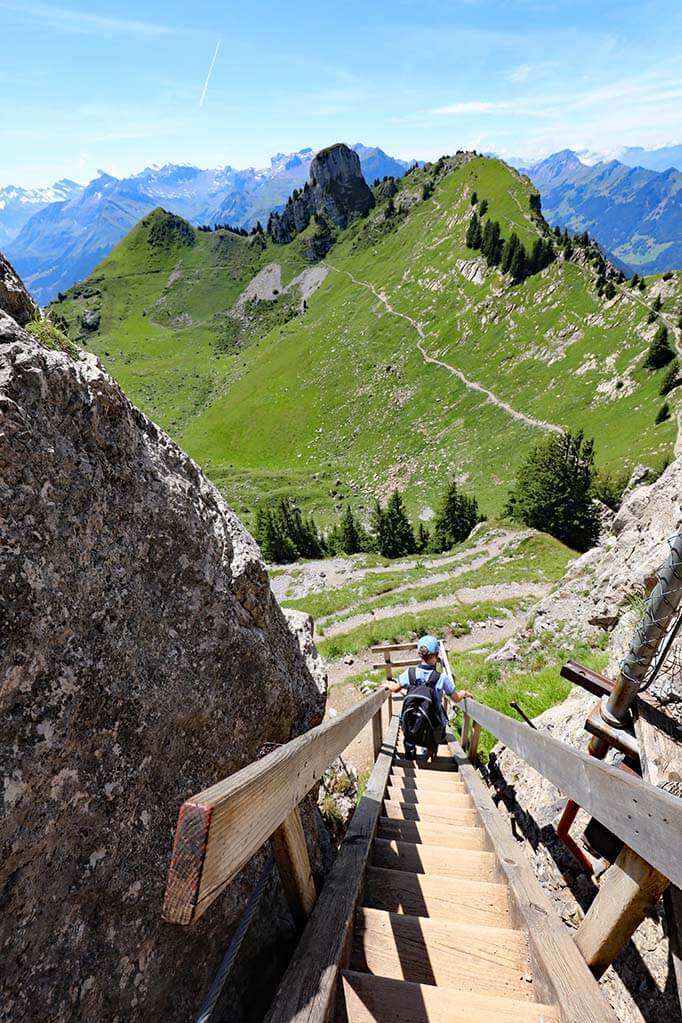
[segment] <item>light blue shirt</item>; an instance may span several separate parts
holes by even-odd
[[[455,685],[445,672],[441,672],[439,679],[435,687],[436,692],[440,694],[450,695],[455,692]],[[435,669],[431,666],[426,664],[419,664],[415,670],[415,681],[418,685],[424,683]],[[406,690],[409,685],[409,668],[399,676],[398,682],[402,689]]]

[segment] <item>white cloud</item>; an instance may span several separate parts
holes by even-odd
[[[25,0],[0,0],[0,9],[20,14],[33,21],[39,21],[57,30],[80,34],[89,34],[107,32],[150,35],[172,34],[175,30],[169,26],[137,20],[94,14],[84,11],[38,2],[25,2]]]
[[[507,101],[499,101],[495,102],[483,101],[464,101],[433,109],[431,113],[439,115],[472,114],[495,114],[513,108],[514,104]]]

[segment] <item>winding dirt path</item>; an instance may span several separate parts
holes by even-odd
[[[405,613],[418,613],[450,606],[456,604],[470,605],[475,603],[529,597],[539,600],[546,596],[550,588],[547,583],[529,583],[515,582],[485,585],[473,588],[465,587],[429,600],[419,602],[415,600],[349,616],[341,621],[328,626],[324,630],[324,638],[328,639],[347,632],[361,625],[392,618]]]
[[[562,429],[558,426],[518,411],[481,384],[468,378],[461,370],[428,354],[425,350],[424,343],[426,336],[420,324],[414,319],[408,315],[395,310],[383,294],[376,289],[374,285],[356,278],[351,272],[335,267],[330,264],[325,264],[333,271],[344,274],[356,284],[368,290],[382,303],[389,314],[403,319],[409,323],[418,335],[417,347],[424,361],[431,364],[441,367],[457,378],[467,388],[484,396],[488,402],[498,407],[512,418],[529,426],[548,432],[563,433]]]

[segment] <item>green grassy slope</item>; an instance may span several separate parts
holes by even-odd
[[[426,363],[418,347],[420,326],[424,351],[489,391],[519,414],[562,427],[583,428],[596,438],[599,464],[611,471],[623,471],[639,461],[658,462],[671,453],[676,430],[672,420],[654,427],[662,371],[653,375],[640,367],[655,325],[645,323],[653,295],[661,290],[667,322],[677,323],[682,303],[680,274],[667,281],[649,278],[644,293],[623,287],[610,303],[596,296],[592,269],[560,260],[517,287],[464,246],[472,189],[489,202],[489,215],[500,221],[505,238],[515,229],[529,248],[540,229],[530,206],[534,191],[529,181],[496,160],[476,158],[440,177],[430,198],[422,201],[422,187],[433,171],[417,171],[398,183],[397,216],[385,220],[386,202],[341,233],[326,261],[331,271],[300,314],[292,316],[282,298],[255,304],[251,320],[236,338],[224,315],[256,271],[276,261],[286,284],[303,266],[300,237],[287,246],[258,245],[234,235],[194,233],[194,243],[171,236],[158,246],[149,245],[150,221],[165,217],[158,212],[145,219],[90,276],[54,308],[68,320],[72,336],[84,336],[79,324],[90,290],[100,293],[101,324],[86,340],[137,403],[172,434],[201,464],[246,518],[262,496],[289,492],[324,518],[347,500],[368,510],[373,498],[398,484],[414,513],[434,504],[445,476],[453,472],[476,491],[487,514],[497,514],[519,461],[545,434],[541,426],[517,418],[439,365]],[[486,278],[480,284],[468,279],[480,263]]]

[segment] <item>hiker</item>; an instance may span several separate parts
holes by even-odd
[[[443,703],[443,695],[448,695],[456,702],[473,695],[468,690],[456,690],[454,682],[445,671],[438,673],[435,668],[439,653],[439,641],[433,635],[424,635],[416,644],[421,663],[403,672],[397,681],[387,681],[383,687],[394,693],[401,691],[406,693],[401,716],[405,747],[405,759],[415,760],[417,744],[427,748],[427,758],[436,756],[438,745],[443,741],[448,721]]]

